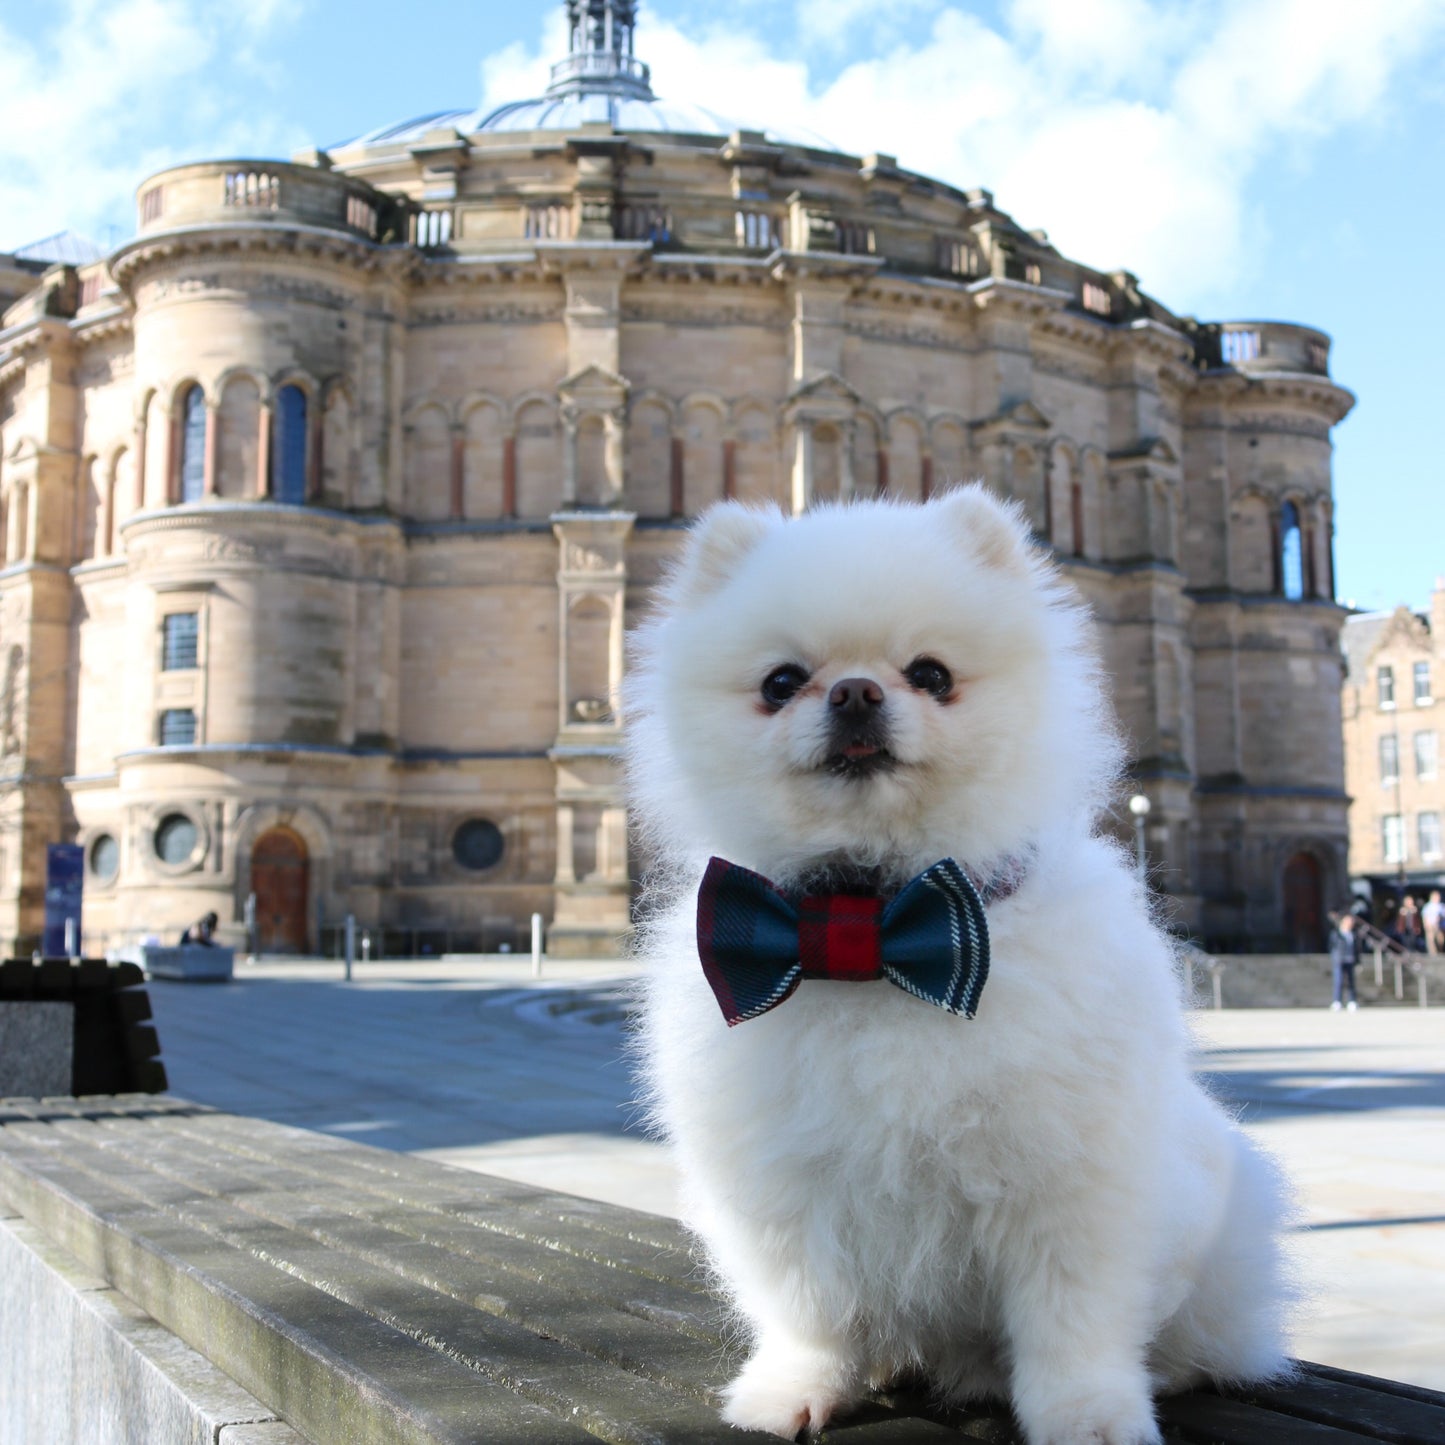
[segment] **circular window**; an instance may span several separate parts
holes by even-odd
[[[91,842],[89,854],[90,872],[99,883],[108,883],[114,880],[119,871],[119,846],[117,840],[110,834],[101,834]]]
[[[154,841],[156,855],[163,862],[173,865],[183,864],[189,860],[195,849],[198,836],[196,824],[188,817],[179,813],[170,813],[162,819],[155,832]]]
[[[473,819],[464,823],[457,829],[453,839],[453,855],[458,864],[469,870],[480,871],[493,867],[501,860],[506,843],[501,831],[491,820]]]

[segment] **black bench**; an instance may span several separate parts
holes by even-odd
[[[158,1096],[0,1101],[0,1215],[25,1221],[231,1377],[311,1442],[618,1442],[771,1440],[724,1427],[716,1415],[717,1392],[739,1365],[736,1340],[676,1222]],[[1445,1395],[1309,1364],[1288,1387],[1234,1394],[1200,1391],[1163,1400],[1160,1417],[1172,1441],[1325,1445],[1367,1440],[1436,1445],[1445,1440]],[[901,1391],[875,1400],[823,1437],[863,1445],[971,1439],[1010,1443],[1018,1438],[1005,1407],[937,1412],[920,1393]],[[0,1339],[10,1326],[0,1290]]]

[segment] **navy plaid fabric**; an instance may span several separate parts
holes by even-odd
[[[788,997],[804,978],[862,981],[884,978],[920,998],[971,1019],[975,1014],[989,966],[989,936],[981,893],[953,859],[941,859],[911,881],[890,901],[852,895],[788,897],[761,875],[714,857],[707,867],[698,897],[697,936],[702,967],[730,1027],[768,1011]],[[1014,890],[1018,880],[1011,877],[1005,886],[987,891],[999,898]]]

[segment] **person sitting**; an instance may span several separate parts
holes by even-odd
[[[179,941],[181,945],[214,946],[214,933],[219,921],[218,916],[215,912],[209,912],[183,932]]]

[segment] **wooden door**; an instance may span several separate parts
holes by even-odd
[[[1320,863],[1311,855],[1299,852],[1287,861],[1283,874],[1284,931],[1287,947],[1296,952],[1316,953],[1325,951],[1323,895]]]
[[[258,952],[305,953],[309,946],[308,909],[309,859],[304,841],[289,828],[275,828],[260,836],[253,846],[251,857],[251,887],[255,895],[256,945]]]

